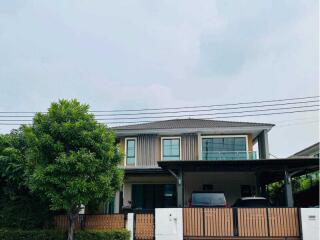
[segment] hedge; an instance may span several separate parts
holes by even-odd
[[[50,228],[52,225],[54,212],[50,211],[47,203],[36,196],[26,193],[14,194],[14,198],[10,198],[7,194],[2,193],[0,186],[0,228],[15,228],[27,230],[39,229]]]
[[[51,230],[30,230],[4,229],[0,229],[0,239],[3,240],[66,240],[65,234],[57,231]]]
[[[123,230],[97,231],[81,231],[76,234],[76,240],[129,240],[130,238],[130,232],[124,229]]]
[[[61,232],[53,230],[28,230],[6,229],[0,229],[0,239],[3,240],[66,240],[67,238],[66,233]],[[122,230],[96,231],[80,231],[76,233],[75,238],[77,240],[130,240],[130,232],[124,229]]]

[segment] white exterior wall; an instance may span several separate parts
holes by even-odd
[[[254,173],[248,172],[242,173],[244,172],[206,172],[192,173],[186,172],[188,173],[184,173],[184,202],[185,206],[188,206],[188,202],[191,198],[191,193],[194,191],[202,191],[203,184],[213,184],[213,191],[218,191],[224,192],[226,197],[227,203],[230,206],[239,198],[241,197],[241,190],[240,185],[250,185],[252,189],[256,190],[256,177]]]

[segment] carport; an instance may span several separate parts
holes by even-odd
[[[265,187],[267,184],[281,180],[284,180],[285,185],[286,207],[293,207],[294,205],[291,178],[297,176],[303,175],[307,173],[315,171],[319,169],[319,158],[303,158],[293,158],[271,159],[247,160],[204,160],[184,161],[180,160],[176,161],[159,161],[158,164],[162,169],[171,173],[176,178],[177,194],[177,207],[184,207],[185,205],[184,193],[188,183],[185,183],[186,177],[189,173],[196,173],[201,176],[201,173],[210,173],[214,175],[220,173],[247,173],[254,174],[256,182],[255,181],[257,195],[265,196]]]

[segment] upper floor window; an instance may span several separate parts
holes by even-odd
[[[227,136],[223,137],[209,136],[208,137],[204,136],[202,139],[202,160],[240,160],[249,158],[247,150],[247,140],[246,136]]]
[[[125,151],[126,157],[126,165],[135,165],[136,159],[136,138],[126,138],[125,143],[126,141],[126,147]]]
[[[161,141],[162,160],[180,160],[180,154],[181,138],[179,137],[170,137],[166,138],[162,138]]]

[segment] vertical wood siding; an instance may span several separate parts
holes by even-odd
[[[151,135],[139,135],[137,138],[137,166],[157,166],[157,161],[161,160],[160,159],[160,140],[159,136],[149,134]]]
[[[182,135],[181,140],[181,159],[184,160],[198,160],[198,150],[197,135],[193,134],[191,136],[191,134],[189,135]]]

